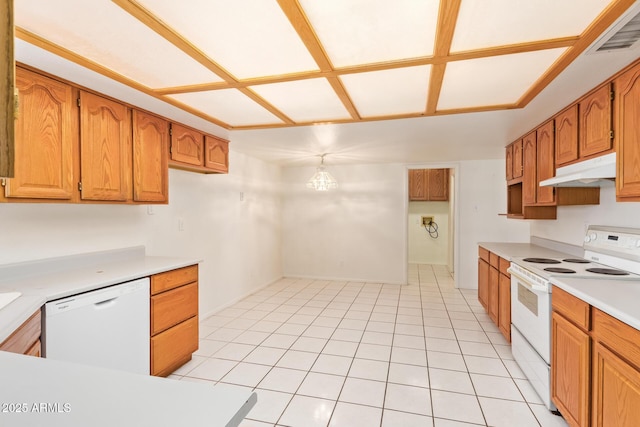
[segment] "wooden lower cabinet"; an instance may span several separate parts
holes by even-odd
[[[552,400],[570,426],[617,427],[634,427],[639,425],[640,415],[640,331],[620,321],[554,286],[552,292],[552,343],[551,372]],[[585,317],[585,307],[589,308]]]
[[[640,422],[640,370],[599,343],[595,343],[593,353],[594,362],[593,367],[593,398],[594,414],[593,427],[599,427],[615,426],[620,427],[636,427]]]
[[[507,341],[511,343],[511,277],[507,270],[511,262],[484,248],[479,245],[478,272],[478,299],[489,316],[499,329]]]
[[[501,332],[507,341],[511,342],[511,277],[500,273],[499,278],[499,287],[498,291],[499,295],[498,326]]]
[[[192,357],[192,353],[198,349],[198,317],[195,316],[155,336],[151,337],[151,375],[158,376],[168,376],[176,369],[189,361]]]
[[[498,270],[492,266],[490,266],[489,275],[489,281],[488,312],[489,316],[497,326],[498,323],[499,309],[499,279],[500,275]]]
[[[38,310],[4,341],[0,345],[0,351],[3,351],[41,357],[41,311]]]
[[[590,338],[588,334],[570,322],[555,310],[552,315],[552,337],[553,345],[551,357],[551,370],[552,374],[551,389],[552,400],[567,421],[572,426],[589,426],[589,397],[590,385],[589,381],[590,361]]]
[[[489,271],[490,267],[488,262],[479,257],[478,262],[478,300],[487,311],[488,307],[489,285]]]
[[[192,353],[198,349],[199,340],[198,331],[198,266],[194,265],[151,276],[150,328],[151,332],[150,342],[151,366],[150,371],[152,376],[167,376],[192,358]]]

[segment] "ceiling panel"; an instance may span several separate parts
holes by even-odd
[[[350,115],[326,79],[322,78],[254,86],[251,89],[288,116],[297,122],[308,122],[316,120],[350,119]]]
[[[560,48],[470,60],[450,62],[447,65],[438,105],[438,110],[494,105],[514,104],[557,59],[567,49]]]
[[[545,0],[525,1],[503,0],[462,0],[451,49],[451,52],[462,51],[564,37],[580,35],[611,1],[607,0]]]
[[[334,66],[338,67],[428,56],[432,55],[433,51],[439,2],[438,0],[397,0],[393,1],[383,0],[299,0],[301,5]]]
[[[234,76],[241,79],[260,76],[267,76],[317,70],[318,67],[276,1],[254,0],[187,0],[178,2],[174,0],[140,0],[139,3],[156,15],[187,39]]]
[[[232,126],[240,126],[254,124],[279,124],[283,122],[280,119],[248,97],[239,91],[234,89],[226,89],[222,90],[198,92],[169,95],[176,100],[200,111],[209,116],[214,117]]]
[[[151,87],[176,86],[209,82],[222,81],[218,76],[200,64],[110,1],[106,0],[59,0],[53,1],[31,0],[20,0],[15,2],[15,21],[16,25],[146,86]]]
[[[429,75],[431,66],[418,66],[405,68],[345,75],[340,77],[348,91],[359,113],[364,117],[417,113],[425,111],[428,88]]]

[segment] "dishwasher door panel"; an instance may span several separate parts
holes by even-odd
[[[149,279],[146,278],[77,295],[50,302],[45,305],[44,338],[44,357],[49,358],[149,375],[150,358],[149,339]]]

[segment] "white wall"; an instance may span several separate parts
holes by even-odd
[[[408,263],[434,264],[447,265],[449,246],[449,202],[409,201],[408,228]],[[434,222],[438,225],[437,238],[431,237],[423,225],[422,226],[421,216],[434,216]]]
[[[314,167],[283,168],[283,259],[285,276],[299,276],[400,283],[405,279],[406,267],[403,253],[406,249],[407,175],[405,165],[385,165],[328,166],[329,170],[336,178],[340,186],[336,191],[325,193],[314,192],[305,188],[305,184],[314,171]],[[459,287],[477,288],[477,243],[483,241],[529,242],[530,229],[528,221],[510,220],[497,214],[506,212],[506,184],[504,174],[504,159],[460,162],[456,179],[459,213],[456,224],[459,237],[459,255],[456,268]]]
[[[306,188],[305,185],[316,169],[312,167],[283,168],[283,255],[285,276],[333,278],[338,279],[393,283],[402,283],[406,274],[406,266],[403,261],[405,248],[406,196],[407,175],[405,166],[396,164],[373,165],[332,166],[328,163],[327,170],[338,180],[339,188],[328,192],[317,192]]]
[[[601,188],[599,205],[587,206],[568,206],[558,207],[557,220],[553,221],[532,221],[531,235],[575,245],[582,246],[586,226],[590,224],[640,228],[640,202],[626,202],[616,203],[615,198],[615,184],[611,183],[605,187]]]
[[[459,218],[456,231],[459,237],[459,265],[457,269],[458,286],[464,288],[477,288],[477,270],[478,242],[529,242],[530,226],[528,221],[509,219],[498,214],[506,214],[506,184],[504,170],[504,158],[494,160],[470,161],[461,161],[457,177]]]
[[[232,151],[230,155],[230,173],[226,175],[204,175],[170,169],[170,204],[153,206],[153,215],[148,215],[146,206],[71,204],[26,204],[12,203],[0,204],[0,264],[145,244],[148,255],[157,255],[198,258],[203,260],[200,266],[200,309],[201,317],[282,276],[280,215],[280,196],[278,192],[280,169],[264,162]],[[184,231],[178,231],[179,218],[184,222]],[[240,191],[244,192],[244,200],[240,201]]]

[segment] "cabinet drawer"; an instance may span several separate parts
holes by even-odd
[[[151,334],[155,335],[160,332],[196,315],[198,311],[198,282],[189,284],[151,297]]]
[[[552,306],[553,310],[559,312],[566,318],[574,322],[577,326],[586,331],[590,330],[590,308],[589,304],[576,297],[553,285],[552,292]]]
[[[186,267],[151,276],[151,295],[154,295],[198,280],[198,265],[194,265],[192,266]]]
[[[507,260],[503,258],[499,258],[499,269],[500,273],[510,278],[510,274],[507,270],[510,266],[510,261]]]
[[[195,316],[151,338],[151,374],[157,376],[167,376],[177,368],[191,359],[191,354],[198,349],[198,316]]]
[[[31,350],[35,343],[39,341],[41,334],[41,312],[39,309],[0,345],[0,350],[15,353],[26,354]]]
[[[593,338],[602,343],[628,361],[638,369],[640,369],[640,331],[622,322],[599,310],[594,308],[593,311]]]
[[[490,261],[489,256],[490,252],[486,249],[482,247],[479,247],[478,249],[479,253],[479,257],[488,263]]]
[[[489,255],[490,259],[489,261],[491,266],[497,269],[499,268],[499,261],[500,257],[497,254],[489,252],[491,253]]]

